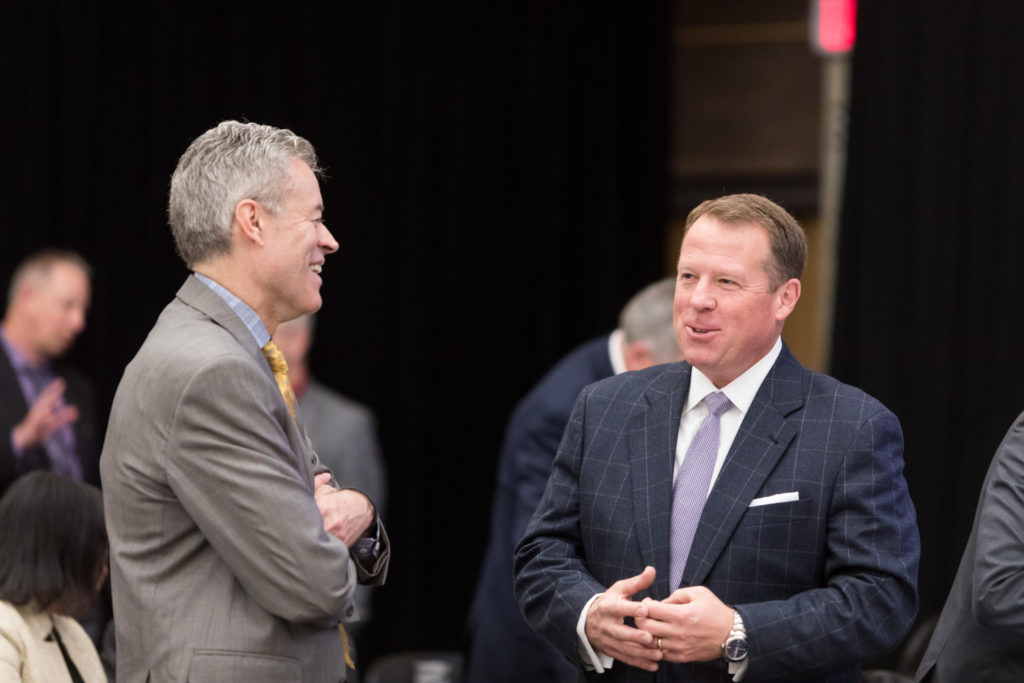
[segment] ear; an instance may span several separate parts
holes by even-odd
[[[265,225],[266,212],[260,204],[252,199],[243,199],[236,204],[233,216],[234,225],[238,227],[239,234],[244,240],[263,245],[264,241],[263,229]]]
[[[15,294],[11,303],[12,305],[28,306],[30,301],[45,288],[45,283],[38,278],[30,277],[25,277]]]
[[[801,294],[801,283],[799,279],[792,278],[778,288],[776,295],[777,308],[775,316],[777,320],[782,321],[786,319],[792,312]]]
[[[628,371],[632,371],[644,369],[654,364],[654,359],[645,341],[638,340],[629,344],[623,340],[622,345],[623,357],[625,366]]]

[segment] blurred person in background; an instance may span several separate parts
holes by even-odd
[[[68,251],[45,249],[24,259],[14,271],[9,287],[6,312],[0,327],[0,494],[18,476],[32,470],[45,469],[77,480],[99,485],[98,458],[99,447],[91,384],[82,374],[60,360],[83,330],[90,301],[90,268],[80,255]]]
[[[648,285],[633,296],[621,310],[618,329],[579,345],[549,370],[519,403],[509,421],[498,467],[498,481],[492,512],[490,536],[470,614],[467,680],[471,683],[500,683],[526,680],[535,683],[553,683],[578,680],[578,670],[546,640],[531,629],[519,612],[512,590],[512,553],[543,493],[557,449],[578,392],[589,383],[623,372],[643,369],[652,365],[679,361],[681,357],[672,322],[675,278],[671,277]]]
[[[107,678],[93,643],[76,618],[89,612],[107,575],[107,541],[104,524],[101,492],[95,487],[44,471],[36,471],[25,475],[12,484],[0,501],[0,681],[21,681],[25,683],[103,683]]]

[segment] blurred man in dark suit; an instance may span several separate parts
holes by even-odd
[[[509,422],[499,462],[497,489],[493,506],[490,537],[471,610],[468,633],[470,640],[467,680],[471,683],[500,683],[527,680],[533,683],[553,683],[576,680],[578,673],[572,663],[526,624],[512,595],[512,553],[542,495],[557,448],[577,394],[587,384],[626,371],[639,370],[658,363],[676,362],[681,357],[672,326],[674,277],[651,284],[632,297],[621,312],[618,329],[582,344],[558,362],[518,404]]]
[[[19,265],[11,278],[6,311],[0,331],[0,494],[19,475],[31,470],[46,469],[73,479],[98,485],[98,448],[92,386],[85,377],[60,359],[84,328],[90,300],[90,268],[77,253],[58,250],[44,250],[30,256]]]

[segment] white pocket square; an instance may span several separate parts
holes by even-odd
[[[749,505],[750,508],[775,504],[798,501],[799,499],[799,491],[781,493],[753,499]]]

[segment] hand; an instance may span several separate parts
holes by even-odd
[[[64,425],[78,419],[79,411],[75,406],[60,405],[66,386],[65,380],[57,378],[44,388],[21,422],[16,425],[12,431],[12,439],[14,447],[19,450],[38,446]]]
[[[350,547],[360,538],[375,518],[375,511],[368,497],[358,491],[350,489],[336,489],[329,485],[332,474],[325,472],[315,476],[315,499],[324,521],[324,529]]]
[[[589,642],[594,649],[626,664],[649,671],[658,671],[658,661],[664,656],[655,646],[654,637],[646,631],[626,625],[623,620],[629,616],[639,620],[647,616],[646,604],[631,600],[632,595],[651,586],[655,577],[655,569],[647,566],[641,574],[617,581],[591,604],[586,617],[585,634]]]
[[[709,661],[721,657],[721,646],[728,636],[733,624],[733,609],[726,605],[706,587],[696,586],[676,590],[662,602],[647,598],[641,603],[648,609],[645,617],[637,620],[637,628],[650,633],[656,644],[660,641],[660,648],[666,661],[681,662]]]

